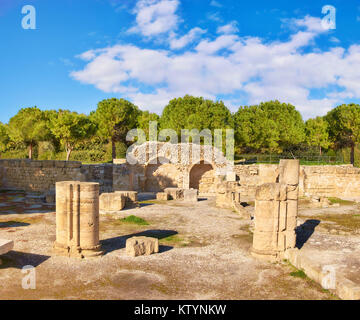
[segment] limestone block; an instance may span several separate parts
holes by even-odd
[[[14,241],[10,240],[0,239],[0,255],[2,255],[7,253],[13,249],[14,245]]]
[[[127,160],[125,159],[113,159],[113,164],[126,164],[127,162]]]
[[[160,201],[165,201],[169,200],[169,194],[164,192],[160,192],[156,194],[156,199]]]
[[[273,245],[273,231],[266,232],[262,231],[257,231],[256,226],[255,229],[253,236],[253,247],[255,250],[264,251],[272,251],[275,249]]]
[[[234,172],[228,172],[226,175],[226,181],[231,182],[235,182],[237,180],[236,175],[236,173]]]
[[[298,201],[294,200],[287,200],[287,217],[297,217],[298,215]]]
[[[142,237],[133,237],[126,240],[126,254],[130,256],[134,257],[142,255],[150,255],[154,253],[158,253],[159,251],[159,243],[157,238],[155,238],[140,236]]]
[[[265,201],[272,200],[286,200],[286,188],[287,186],[283,184],[273,183],[268,183],[260,186],[256,189],[256,193],[255,196],[256,200],[261,200]]]
[[[198,202],[198,190],[196,189],[187,189],[189,190],[184,190],[184,201],[189,202]]]
[[[299,190],[299,186],[297,185],[287,185],[287,199],[293,200],[297,200],[298,198]]]
[[[164,192],[169,194],[170,200],[176,200],[183,199],[184,197],[184,189],[180,188],[166,188],[164,191]]]
[[[281,159],[280,161],[279,168],[279,182],[281,183],[293,185],[299,185],[299,181],[300,163],[298,159],[294,159],[290,160]]]
[[[102,193],[99,198],[99,200],[100,210],[105,211],[121,211],[125,206],[126,202],[126,198],[124,195],[117,193]]]
[[[115,194],[122,195],[126,198],[125,206],[129,208],[137,207],[139,206],[138,199],[138,192],[134,191],[116,191]]]

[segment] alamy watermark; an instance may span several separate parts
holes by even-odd
[[[21,271],[21,272],[26,275],[22,278],[22,288],[25,290],[34,289],[32,290],[36,289],[36,270],[34,266],[30,265],[27,265],[23,267]]]
[[[323,28],[327,30],[334,29],[336,29],[336,9],[334,6],[330,5],[326,5],[322,7],[322,14],[327,15],[325,16],[324,16],[321,22]]]
[[[24,15],[25,15],[22,19],[21,24],[23,29],[30,29],[35,30],[36,28],[36,10],[34,6],[30,5],[26,5],[22,7],[21,13]]]
[[[208,129],[204,129],[200,131],[196,129],[181,129],[179,142],[179,134],[173,129],[164,129],[158,132],[158,125],[157,121],[149,121],[148,142],[145,131],[139,128],[130,130],[127,134],[126,139],[129,142],[134,142],[128,149],[126,153],[126,159],[129,164],[162,164],[169,163],[178,164],[197,163],[203,158],[204,162],[214,162],[219,165],[229,164],[234,162],[234,129],[218,129],[212,130]],[[147,148],[141,148],[147,141],[148,143]],[[159,151],[158,149],[158,142],[162,143]],[[137,150],[137,154],[133,155],[135,150]],[[221,153],[225,148],[225,154]],[[147,158],[146,154],[150,155]]]

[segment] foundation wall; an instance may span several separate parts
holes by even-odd
[[[55,189],[56,181],[79,181],[98,182],[100,186],[100,192],[124,191],[131,190],[141,192],[154,183],[159,179],[163,188],[169,187],[190,188],[191,167],[169,166],[169,170],[161,166],[153,172],[147,171],[145,166],[131,166],[127,164],[105,164],[85,165],[80,162],[68,161],[33,161],[25,159],[12,159],[8,160],[2,159],[0,163],[0,189],[16,189],[20,190],[45,192]],[[349,165],[341,166],[300,166],[299,195],[351,198],[360,198],[360,169]],[[279,165],[238,165],[233,168],[239,179],[240,185],[239,190],[243,198],[254,199],[256,188],[265,183],[276,183],[279,175]],[[214,192],[215,185],[211,171],[206,171],[200,180],[199,188],[204,193]],[[150,185],[148,180],[150,175]]]
[[[332,197],[347,198],[356,198],[360,197],[360,168],[356,168],[350,165],[335,166],[329,165],[327,166],[300,166],[299,195]],[[265,183],[276,183],[279,175],[279,165],[263,165],[238,165],[233,168],[240,180],[240,191],[242,196],[247,198],[254,199],[256,188]]]
[[[55,190],[55,183],[59,181],[78,181],[99,182],[101,192],[107,192],[112,190],[113,181],[112,164],[84,165],[80,162],[70,161],[40,161],[24,159],[12,159],[8,160],[0,160],[0,187],[3,189],[13,189],[29,191],[46,192],[50,190]]]

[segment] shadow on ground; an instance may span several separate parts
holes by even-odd
[[[104,251],[104,255],[105,255],[113,251],[125,248],[127,239],[132,237],[141,236],[151,237],[159,239],[159,240],[171,236],[178,234],[178,232],[171,230],[148,230],[143,232],[126,235],[103,240],[101,242],[102,248]],[[159,252],[165,252],[170,250],[174,247],[159,245]]]
[[[2,264],[0,265],[0,269],[7,268],[11,268],[9,267],[21,269],[25,266],[29,265],[35,267],[36,267],[45,261],[50,258],[50,256],[35,254],[16,251],[11,251],[5,255],[1,255]]]
[[[320,220],[310,219],[312,220],[306,220],[303,224],[296,228],[296,247],[300,250],[303,246],[308,240],[312,235],[314,232],[316,227],[320,224]]]
[[[29,226],[31,224],[29,223],[14,221],[7,221],[5,222],[0,222],[0,228],[4,228],[19,227]]]

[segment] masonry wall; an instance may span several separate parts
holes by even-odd
[[[15,189],[19,190],[44,192],[55,189],[55,183],[58,181],[80,181],[99,182],[101,192],[112,191],[112,165],[105,164],[93,165],[84,165],[80,162],[70,161],[40,161],[24,159],[11,159],[9,160],[0,160],[0,187],[3,189]]]
[[[37,161],[13,159],[9,160],[0,160],[0,189],[13,189],[45,192],[55,189],[56,181],[79,181],[98,182],[100,186],[100,192],[109,192],[117,190],[128,190],[139,191],[146,190],[146,182],[149,178],[146,174],[146,168],[139,166],[108,164],[85,165],[80,162],[68,161]],[[300,196],[307,195],[347,198],[355,198],[360,197],[360,168],[355,168],[349,164],[342,166],[301,166],[300,173],[299,192]],[[242,199],[254,199],[256,187],[264,183],[277,183],[278,171],[278,165],[237,165],[234,169],[240,180],[240,191]],[[165,182],[169,180],[172,185],[183,187],[190,176],[189,171],[177,166],[177,170],[171,169],[167,174],[165,166],[158,169],[160,177],[165,176]],[[200,184],[205,183],[207,179],[201,179]]]
[[[301,166],[300,173],[299,192],[300,196],[310,196],[314,195],[319,196],[347,198],[355,198],[360,197],[360,168],[356,168],[350,165],[334,166]],[[240,186],[241,196],[245,198],[254,198],[256,187],[264,183],[272,183],[277,181],[278,174],[278,165],[237,165],[234,169],[240,180],[241,188]]]

